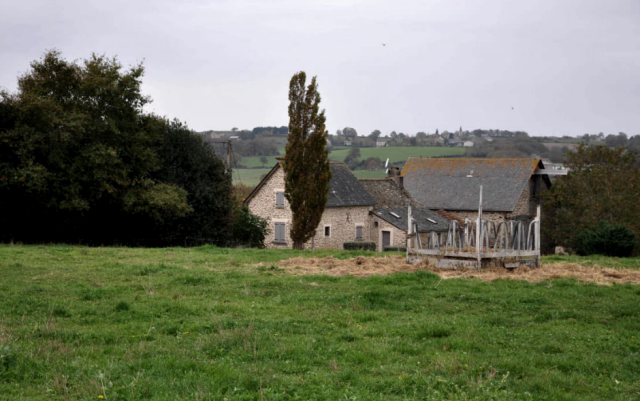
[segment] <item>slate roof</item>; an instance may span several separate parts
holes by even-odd
[[[537,168],[545,168],[539,159],[479,159],[409,158],[401,173],[404,178],[404,185],[410,195],[423,205],[431,209],[458,210],[477,210],[479,201],[479,187],[483,185],[483,211],[491,211],[512,212],[526,187],[531,176]]]
[[[389,208],[398,207],[400,206],[405,207],[409,205],[413,207],[419,207],[420,205],[411,197],[407,191],[399,187],[392,178],[388,177],[389,178],[375,179],[358,179],[368,193],[372,195],[378,207]]]
[[[367,191],[349,169],[345,163],[339,162],[331,162],[331,167],[332,177],[329,184],[329,192],[326,207],[372,206],[376,204],[375,200]],[[275,172],[283,166],[279,160],[265,177],[261,181],[247,197],[242,203],[248,205],[250,200],[255,196]]]
[[[331,162],[331,168],[332,176],[329,185],[329,194],[326,207],[370,206],[376,205],[376,201],[367,191],[357,178],[352,173],[345,163],[335,162]]]
[[[433,211],[423,208],[412,208],[412,215],[418,226],[418,232],[447,231],[449,224],[449,220]],[[408,227],[408,211],[406,207],[394,207],[392,208],[378,208],[374,209],[374,216],[378,217],[397,227],[397,228],[406,232]],[[431,219],[432,221],[426,220]]]

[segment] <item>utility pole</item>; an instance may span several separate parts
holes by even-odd
[[[232,148],[231,139],[227,140],[227,151],[228,171],[230,175],[232,171],[232,158],[233,160],[232,152]]]

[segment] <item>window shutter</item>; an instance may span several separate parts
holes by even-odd
[[[284,192],[276,192],[276,206],[283,207],[284,205]]]
[[[275,239],[274,237],[275,242],[285,242],[285,223],[275,223],[274,227],[275,229],[274,228]]]
[[[356,226],[356,240],[362,240],[363,238],[363,227],[361,226]]]

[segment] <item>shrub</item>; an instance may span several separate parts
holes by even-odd
[[[388,246],[386,247],[384,247],[383,251],[386,252],[406,252],[406,247]]]
[[[376,244],[373,242],[367,242],[359,241],[357,242],[347,242],[343,243],[343,246],[344,250],[359,250],[372,251],[376,251]]]
[[[608,256],[627,257],[631,256],[634,249],[638,244],[635,233],[631,230],[623,226],[601,223],[592,230],[584,231],[577,236],[576,241],[578,254],[585,256],[595,254],[599,254]]]
[[[233,241],[238,244],[248,245],[252,247],[261,248],[265,247],[264,243],[266,236],[269,232],[267,220],[253,214],[245,207],[244,207],[237,211],[232,227]]]

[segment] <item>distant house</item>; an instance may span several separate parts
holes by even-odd
[[[377,140],[376,143],[376,147],[387,147],[388,145],[387,141],[383,140]]]
[[[376,201],[376,207],[370,212],[371,224],[371,237],[377,244],[377,249],[382,252],[385,247],[406,247],[408,224],[408,206],[412,206],[412,215],[416,223],[417,232],[423,235],[427,233],[447,231],[449,224],[449,220],[438,213],[425,208],[415,201],[402,186],[402,177],[390,177],[382,179],[359,179],[362,185]]]
[[[463,144],[464,147],[472,147],[474,146],[474,142],[472,141],[464,141]]]
[[[331,162],[332,177],[330,181],[328,199],[321,221],[317,228],[316,234],[304,247],[308,249],[343,249],[343,242],[360,241],[373,241],[371,235],[370,214],[376,202],[344,163],[338,162]],[[266,248],[292,248],[293,242],[290,237],[290,225],[292,221],[292,212],[285,196],[285,172],[279,161],[244,201],[244,203],[252,213],[268,220],[270,231],[265,241]]]
[[[471,159],[409,158],[401,173],[407,192],[417,201],[429,209],[441,209],[460,219],[477,219],[480,187],[483,186],[483,217],[493,220],[535,216],[537,206],[540,202],[539,196],[542,191],[550,187],[549,176],[540,173],[537,169],[545,169],[541,159]]]

